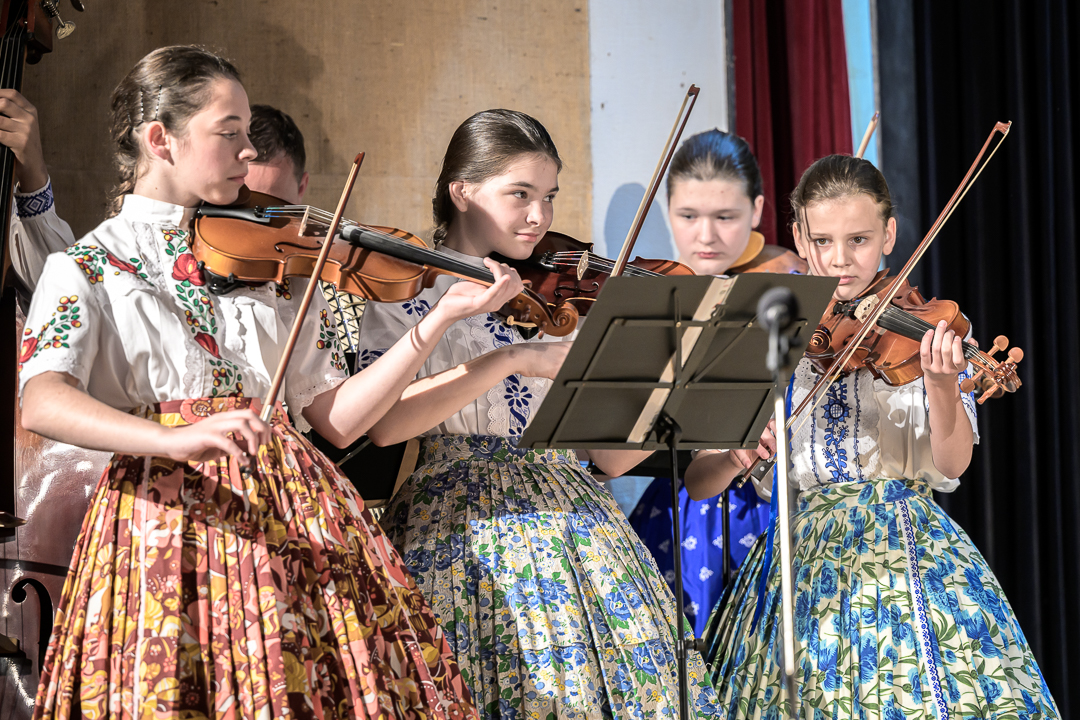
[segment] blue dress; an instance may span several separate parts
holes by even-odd
[[[722,571],[723,557],[721,497],[698,501],[691,500],[683,486],[679,489],[682,548],[684,607],[686,616],[698,638],[704,634],[711,610],[721,598],[724,589]],[[651,552],[663,576],[674,592],[675,588],[670,479],[660,477],[649,486],[630,516],[631,525]],[[736,569],[743,562],[757,538],[768,527],[770,505],[759,498],[751,482],[740,488],[732,488],[730,492],[730,549],[731,568]]]

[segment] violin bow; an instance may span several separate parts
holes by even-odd
[[[892,298],[924,255],[998,149],[1011,128],[1011,122],[997,122],[968,171],[928,232],[889,287],[886,297]],[[878,302],[870,311],[863,323],[844,349],[834,360],[828,371],[819,379],[792,418],[799,414],[809,400],[814,399],[811,412],[819,405],[823,397],[821,390],[831,384],[839,375],[842,369],[857,350],[863,340],[889,306],[889,302]],[[1001,136],[983,163],[982,160],[995,136],[1000,131]],[[800,429],[809,414],[800,421]]]
[[[647,190],[644,195],[610,276],[614,277],[622,275],[652,202],[658,190],[659,184],[677,147],[680,138],[698,97],[700,90],[696,85],[692,84],[683,100],[677,117]]]
[[[879,110],[875,112],[866,129],[857,151],[853,157],[862,159],[864,154],[875,131],[879,122],[880,114]]]
[[[285,371],[289,362],[306,315],[315,293],[319,288],[319,279],[326,262],[357,176],[365,155],[362,151],[356,156],[324,240],[322,249],[314,266],[311,278],[293,322],[292,328],[269,390],[263,402],[260,418],[265,422],[269,422],[277,396],[283,382]]]
[[[965,176],[921,242],[888,289],[888,297],[893,297],[932,243],[998,149],[1010,130],[1012,122],[997,122]],[[889,302],[878,302],[869,312],[859,329],[825,372],[821,376],[785,424],[785,430],[790,430],[796,419],[802,416],[796,431],[802,428],[806,421],[824,398],[822,390],[832,384],[878,320],[889,306]],[[771,466],[759,462],[745,471],[738,482],[740,486],[760,468],[767,470]],[[998,132],[1002,134],[983,163],[983,158]],[[809,404],[811,412],[802,414]],[[980,352],[991,363],[992,358]]]

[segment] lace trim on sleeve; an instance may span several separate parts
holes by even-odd
[[[289,411],[296,429],[301,432],[307,432],[313,429],[301,412],[314,401],[315,397],[336,387],[349,378],[344,376],[329,377],[309,388],[288,398]]]

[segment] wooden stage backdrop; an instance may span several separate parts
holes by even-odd
[[[24,94],[39,107],[46,158],[55,186],[58,210],[79,237],[101,221],[106,190],[114,182],[107,128],[109,93],[141,56],[161,45],[195,43],[221,52],[239,67],[251,102],[272,104],[292,115],[305,135],[311,184],[307,201],[332,210],[352,159],[362,150],[368,153],[347,215],[362,222],[399,227],[429,238],[431,226],[430,196],[447,142],[456,126],[474,112],[499,106],[534,114],[550,131],[564,160],[554,228],[587,241],[591,218],[589,42],[587,2],[485,2],[477,0],[426,0],[308,3],[291,0],[160,0],[150,3],[123,3],[88,0],[86,13],[76,14],[65,2],[61,14],[77,23],[77,30],[38,65],[26,67]]]
[[[58,211],[80,237],[102,221],[107,190],[115,181],[107,128],[110,92],[140,57],[163,44],[197,43],[216,49],[234,61],[243,74],[251,102],[274,104],[293,116],[305,135],[312,179],[308,201],[332,210],[353,157],[361,150],[368,155],[347,215],[353,219],[430,235],[431,193],[447,142],[456,126],[474,112],[493,107],[515,108],[533,114],[548,127],[565,158],[555,228],[585,240],[591,221],[590,106],[587,4],[570,2],[497,4],[467,0],[315,3],[281,0],[156,0],[144,4],[87,0],[87,13],[77,16],[65,2],[60,11],[78,24],[77,30],[38,65],[26,68],[24,93],[39,109],[45,153],[55,188]],[[0,659],[0,718],[29,719],[50,625],[39,622],[56,604],[89,496],[104,464],[104,455],[52,445],[35,436],[18,448],[13,512],[28,523],[0,539],[0,635],[17,639],[21,652]],[[8,591],[33,581],[25,602]]]

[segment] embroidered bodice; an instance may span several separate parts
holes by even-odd
[[[431,435],[492,435],[517,438],[521,435],[550,386],[551,380],[511,375],[427,433]],[[462,280],[445,275],[437,278],[433,286],[411,300],[401,303],[367,303],[360,325],[358,369],[367,367],[419,322],[451,285]],[[457,321],[448,329],[418,373],[418,378],[434,375],[501,347],[516,343],[553,341],[571,339],[546,336],[542,339],[527,340],[493,314],[484,314]],[[447,248],[440,248],[441,252],[478,267],[483,267],[482,258],[462,254]]]
[[[793,428],[799,428],[792,437],[793,472],[790,477],[791,484],[805,490],[835,483],[862,482],[883,478],[925,479],[935,490],[950,492],[958,486],[958,480],[944,477],[934,466],[931,452],[928,407],[923,379],[898,387],[891,387],[873,377],[869,371],[859,370],[836,381],[829,387],[824,398],[808,420],[800,426],[798,419]],[[812,370],[809,361],[802,360],[795,371],[790,405],[794,408],[806,397],[818,377]],[[975,401],[969,393],[961,393],[962,401],[974,433],[974,441],[978,442]],[[966,370],[958,380],[970,376]]]
[[[189,253],[187,231],[193,210],[128,194],[121,211],[65,251],[48,256],[27,320],[20,352],[20,390],[31,377],[50,370],[68,373],[92,396],[123,411],[146,408],[160,402],[197,397],[237,395],[262,397],[268,390],[306,284],[304,280],[239,289],[221,297],[209,294],[194,257]],[[299,429],[308,429],[300,413],[315,397],[344,381],[348,376],[331,313],[321,293],[316,293],[284,379],[283,396]]]

